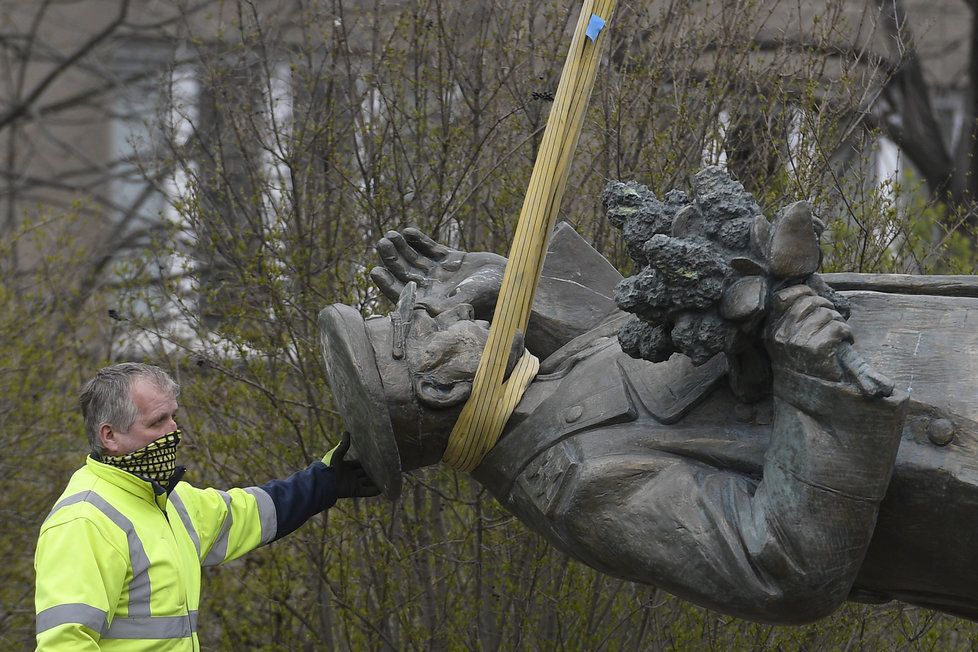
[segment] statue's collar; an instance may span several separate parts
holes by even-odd
[[[598,326],[568,342],[541,362],[538,377],[545,376],[553,378],[561,377],[571,370],[578,361],[592,353],[591,349],[596,346],[600,347],[607,346],[613,343],[617,346],[617,335],[619,328],[633,316],[626,313],[618,313]]]

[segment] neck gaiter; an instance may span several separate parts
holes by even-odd
[[[182,433],[178,430],[162,436],[140,449],[121,456],[100,455],[100,462],[119,468],[144,479],[155,481],[165,488],[176,470],[176,451]]]

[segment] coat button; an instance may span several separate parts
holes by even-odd
[[[583,406],[578,405],[568,408],[565,412],[564,417],[567,423],[572,423],[580,419],[583,413]]]
[[[927,427],[927,438],[934,444],[938,446],[945,446],[953,441],[955,433],[953,424],[950,420],[942,418],[931,420]]]

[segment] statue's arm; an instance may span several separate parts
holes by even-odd
[[[823,617],[839,606],[849,593],[872,536],[880,503],[885,494],[900,440],[906,395],[896,395],[883,399],[868,399],[840,373],[834,377],[813,359],[798,359],[798,351],[778,351],[778,345],[771,347],[775,373],[774,418],[760,478],[709,463],[708,455],[697,459],[653,445],[646,454],[609,451],[598,442],[578,453],[582,462],[567,507],[555,518],[567,548],[599,568],[631,579],[652,583],[700,604],[738,616],[767,622],[798,623]],[[800,302],[793,331],[802,334],[810,354],[822,353],[811,312],[812,301]],[[722,432],[736,424],[716,424],[717,439],[730,438]],[[836,348],[839,334],[827,341]],[[604,438],[595,432],[595,443]]]
[[[589,453],[585,447],[572,496],[556,519],[567,549],[595,567],[627,579],[650,583],[696,603],[743,618],[774,623],[801,623],[821,618],[835,610],[848,595],[872,536],[879,504],[886,489],[902,423],[901,398],[868,401],[849,387],[798,375],[781,379],[771,439],[760,479],[685,457],[653,451],[647,454]]]
[[[622,278],[621,274],[566,223],[561,222],[555,229],[550,241],[533,306],[526,339],[527,348],[542,359],[564,344],[615,316],[621,314],[614,301],[614,287]],[[371,270],[371,276],[384,295],[395,302],[406,283],[413,281],[418,285],[418,301],[436,315],[462,303],[472,304],[477,318],[491,320],[506,263],[506,258],[486,252],[467,252],[450,248],[435,242],[416,229],[406,229],[401,232],[390,232],[376,244],[383,266]]]

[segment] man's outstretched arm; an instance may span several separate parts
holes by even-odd
[[[200,490],[182,482],[174,492],[181,503],[181,515],[188,514],[187,529],[193,529],[202,566],[211,566],[235,559],[255,548],[275,541],[293,532],[313,516],[333,506],[339,498],[379,496],[381,490],[370,480],[359,461],[344,459],[350,447],[350,434],[344,433],[340,443],[323,458],[283,479],[272,480],[260,486],[222,491],[210,488]]]

